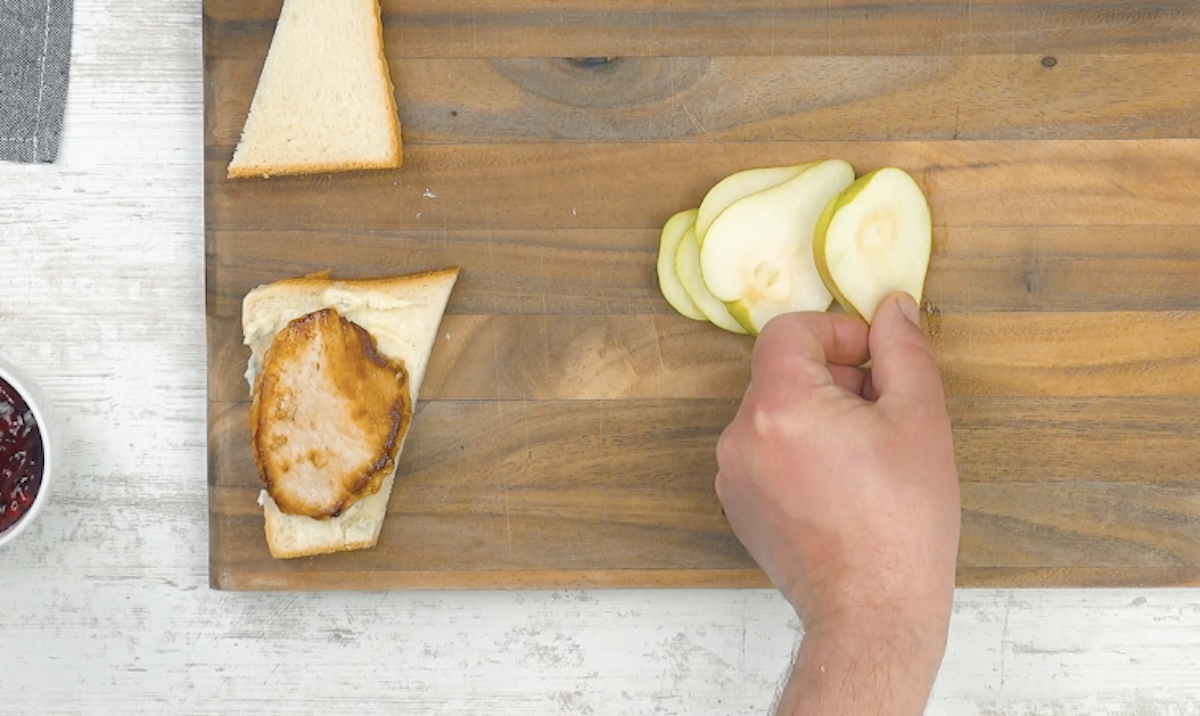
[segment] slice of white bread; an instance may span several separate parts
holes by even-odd
[[[340,315],[364,328],[375,340],[377,350],[388,359],[402,361],[408,371],[410,399],[415,406],[441,320],[458,274],[457,267],[412,275],[384,279],[332,280],[322,274],[286,280],[256,288],[244,297],[242,318],[244,341],[252,349],[247,374],[251,389],[275,335],[294,319],[327,308],[334,308]],[[336,517],[322,520],[283,513],[264,489],[259,495],[259,504],[264,508],[266,537],[272,556],[282,559],[372,547],[377,543],[395,477],[394,472],[386,476],[378,492],[357,501]]]
[[[402,159],[400,125],[383,45],[379,0],[285,0],[243,131],[227,173],[232,178],[400,167]]]

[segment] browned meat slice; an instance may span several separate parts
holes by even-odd
[[[328,308],[293,320],[276,335],[264,358],[262,370],[256,379],[250,417],[254,457],[267,491],[283,512],[322,519],[338,515],[358,499],[377,492],[385,477],[392,472],[402,439],[411,421],[412,409],[406,367],[381,356],[367,331]]]

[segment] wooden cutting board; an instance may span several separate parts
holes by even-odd
[[[696,205],[710,185],[735,170],[842,156],[861,171],[892,164],[912,171],[930,198],[936,230],[924,319],[940,350],[965,500],[959,585],[1200,585],[1200,6],[1193,2],[929,1],[899,4],[764,0],[719,4],[704,0],[384,0],[385,40],[404,130],[405,165],[398,171],[233,181],[224,178],[271,36],[280,0],[204,0],[211,578],[222,589],[754,586],[767,584],[730,532],[713,492],[714,447],[746,384],[752,341],[675,315],[657,293],[654,264],[659,227],[672,212]],[[380,544],[371,551],[275,562],[265,548],[247,428],[240,299],[260,283],[328,268],[341,277],[388,275],[445,266],[462,266],[421,397]]]

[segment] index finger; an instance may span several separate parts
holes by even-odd
[[[804,312],[779,315],[767,323],[758,337],[754,349],[751,367],[752,380],[769,375],[807,383],[813,385],[827,385],[835,382],[828,366],[860,366],[869,359],[869,330],[867,324],[859,318],[841,314]]]

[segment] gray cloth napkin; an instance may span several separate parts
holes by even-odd
[[[0,159],[22,162],[52,162],[57,155],[68,83],[73,7],[73,0],[0,0]]]

